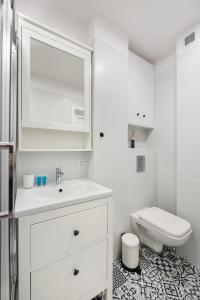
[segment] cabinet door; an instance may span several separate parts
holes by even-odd
[[[105,240],[100,243],[79,252],[71,256],[63,258],[53,263],[38,269],[31,273],[31,300],[75,300],[82,299],[107,282],[107,240]]]
[[[128,120],[129,124],[140,126],[149,127],[153,127],[154,109],[154,72],[153,65],[131,52],[129,52],[129,72],[128,83],[129,87],[128,106]]]
[[[36,26],[28,24],[22,27],[21,38],[21,64],[22,68],[21,77],[21,85],[22,89],[21,98],[21,125],[25,128],[34,128],[82,132],[89,132],[90,128],[91,74],[91,53],[88,51],[62,38],[57,35],[41,29]]]

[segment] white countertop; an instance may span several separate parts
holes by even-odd
[[[54,209],[68,206],[85,202],[108,197],[112,195],[114,191],[87,179],[81,179],[79,180],[71,180],[63,182],[62,185],[57,186],[53,183],[43,187],[34,187],[30,189],[18,188],[16,197],[15,208],[15,217],[18,218]]]

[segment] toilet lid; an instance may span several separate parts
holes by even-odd
[[[156,207],[151,207],[153,208],[148,208],[140,211],[139,214],[139,218],[144,221],[150,225],[167,234],[171,236],[179,238],[184,236],[185,235],[190,231],[191,231],[191,225],[185,220],[177,216],[163,210]]]

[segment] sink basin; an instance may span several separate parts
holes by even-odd
[[[46,201],[51,199],[56,200],[64,199],[68,199],[72,197],[80,197],[84,195],[88,195],[97,193],[101,192],[102,188],[102,187],[95,183],[90,181],[81,181],[79,182],[65,182],[61,185],[51,185],[43,187],[37,187],[28,191],[31,197],[33,197],[38,201]]]
[[[32,189],[28,189],[18,188],[17,193],[15,207],[15,218],[41,212],[48,210],[62,207],[80,203],[94,200],[96,199],[108,197],[112,195],[112,190],[111,190],[92,181],[84,179],[85,180],[72,180],[64,182],[60,185],[50,184],[44,187],[33,187]]]

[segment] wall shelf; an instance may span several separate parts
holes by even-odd
[[[152,132],[153,128],[151,128],[143,126],[137,126],[130,124],[128,124],[128,148],[132,149],[137,148],[142,148],[146,147],[146,146],[148,139]],[[133,139],[134,141],[133,145],[132,143],[131,140]],[[133,146],[134,143],[134,147],[131,146]]]
[[[92,152],[93,150],[94,149],[88,148],[89,149],[84,148],[82,149],[19,149],[20,152]]]
[[[132,127],[136,129],[147,130],[151,130],[151,132],[154,128],[154,127],[142,125],[137,125],[133,123],[129,122],[128,125],[128,126]]]

